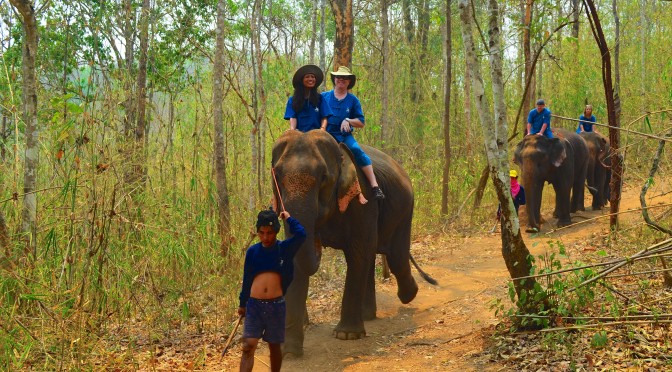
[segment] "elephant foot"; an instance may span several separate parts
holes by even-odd
[[[527,233],[538,233],[540,230],[540,228],[536,226],[528,226],[525,231]]]
[[[304,352],[303,351],[303,347],[299,345],[294,345],[286,343],[282,345],[282,351],[283,359],[297,359],[303,356]]]
[[[403,288],[400,285],[398,289],[397,295],[399,299],[403,304],[407,304],[411,302],[416,296],[418,291],[418,287],[414,280],[412,284],[407,286]]]
[[[366,336],[366,332],[365,331],[357,332],[351,332],[339,331],[335,329],[333,332],[333,336],[341,340],[355,340],[360,339]]]
[[[559,227],[564,227],[568,226],[572,224],[571,220],[558,220],[556,227],[561,228]]]

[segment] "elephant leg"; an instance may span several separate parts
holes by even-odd
[[[410,258],[411,232],[411,224],[410,220],[401,224],[402,227],[397,228],[390,239],[388,261],[390,268],[396,279],[398,287],[397,296],[402,303],[406,304],[412,301],[417,294],[418,290],[417,284],[411,273]]]
[[[283,345],[283,355],[290,354],[297,356],[303,356],[304,327],[305,315],[307,314],[306,303],[309,280],[309,276],[307,275],[297,267],[295,267],[294,274],[294,278],[285,296],[286,304],[286,313],[285,342]]]
[[[605,177],[605,170],[602,168],[595,170],[594,182],[597,192],[593,194],[592,209],[593,211],[601,210],[605,203],[604,181]]]
[[[564,180],[554,185],[556,196],[556,209],[558,221],[557,222],[557,227],[561,227],[566,226],[571,224],[570,209],[570,183]]]
[[[367,281],[368,270],[374,262],[375,256],[374,245],[370,244],[353,245],[344,251],[347,265],[346,279],[341,308],[341,318],[334,330],[334,336],[339,339],[346,340],[353,340],[363,338],[366,334],[362,314],[362,308],[364,300],[365,285],[361,285]]]
[[[366,321],[376,319],[376,315],[377,307],[376,303],[375,286],[375,260],[374,260],[367,271],[368,271],[366,278],[364,296],[362,306],[362,318]]]

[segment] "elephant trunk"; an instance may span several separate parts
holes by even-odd
[[[541,222],[540,208],[541,208],[543,186],[544,186],[543,182],[539,183],[535,182],[536,183],[530,183],[525,190],[527,202],[528,228],[534,228],[539,229]]]

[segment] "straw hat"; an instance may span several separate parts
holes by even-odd
[[[315,75],[316,81],[316,88],[322,84],[324,77],[322,70],[316,65],[309,64],[301,67],[296,71],[293,77],[292,84],[295,88],[303,85],[303,79],[305,75],[310,74]]]
[[[348,89],[352,89],[354,86],[356,82],[356,75],[351,73],[350,69],[348,67],[344,66],[340,66],[337,71],[333,72],[330,73],[332,82],[333,83],[335,84],[335,77],[338,76],[346,76],[350,78]]]

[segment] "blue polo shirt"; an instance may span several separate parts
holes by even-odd
[[[586,132],[593,132],[593,124],[591,124],[596,122],[596,117],[592,114],[590,118],[587,118],[583,115],[581,115],[579,119],[580,121],[578,126],[577,127],[576,133],[580,133],[580,127],[582,123],[583,125],[585,133]],[[590,123],[586,122],[584,121],[589,121]]]
[[[293,118],[297,118],[297,127],[296,129],[302,132],[307,132],[314,129],[320,129],[320,122],[322,118],[332,116],[332,112],[328,104],[326,104],[325,100],[321,98],[318,107],[315,107],[307,98],[300,113],[295,112],[292,106],[293,97],[290,97],[287,103],[284,118],[286,120]]]
[[[535,134],[539,133],[544,123],[546,123],[547,127],[543,135],[549,138],[553,138],[550,124],[551,120],[551,111],[547,108],[545,108],[539,113],[536,108],[529,111],[527,122],[531,124],[530,134]]]
[[[333,115],[328,118],[327,131],[334,136],[344,136],[351,135],[351,133],[345,132],[341,132],[340,128],[341,124],[346,118],[351,119],[358,118],[362,123],[366,122],[359,99],[354,95],[348,92],[346,96],[342,99],[336,98],[333,90],[326,92],[322,93],[323,100],[327,103],[331,110]]]

